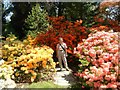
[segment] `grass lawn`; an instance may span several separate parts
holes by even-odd
[[[67,88],[67,87],[56,85],[51,81],[44,81],[40,82],[34,83],[24,86],[24,88]]]

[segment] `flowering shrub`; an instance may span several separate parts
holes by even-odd
[[[23,77],[23,79],[26,79],[26,77],[30,77],[28,78],[28,82],[30,78],[31,82],[33,82],[36,78],[38,73],[42,73],[43,74],[45,72],[50,70],[51,69],[55,69],[55,63],[53,61],[52,56],[53,50],[50,48],[46,46],[41,47],[31,48],[30,48],[26,50],[26,54],[25,55],[21,55],[16,62],[15,62],[11,65],[14,66],[14,70],[15,70],[14,74],[18,81],[20,79],[20,81],[24,81],[25,80],[21,80],[21,77]],[[42,75],[41,77],[43,77]]]
[[[64,16],[61,16],[57,17],[49,17],[49,20],[51,24],[51,28],[50,26],[49,29],[46,33],[42,33],[37,36],[34,43],[37,44],[41,44],[49,46],[50,46],[54,51],[58,42],[58,37],[63,37],[64,40],[69,48],[68,50],[71,51],[69,50],[74,50],[72,49],[76,46],[77,42],[81,42],[83,38],[84,39],[87,38],[88,33],[86,27],[82,26],[81,27],[82,21],[83,20],[77,20],[76,22],[72,22],[65,20],[65,17]]]
[[[9,80],[14,72],[11,66],[10,65],[2,64],[0,67],[0,79],[8,79],[9,77]]]
[[[51,25],[46,33],[42,33],[38,35],[35,39],[34,44],[46,45],[50,47],[55,51],[56,51],[56,46],[58,42],[59,38],[58,40],[59,37],[63,37],[64,41],[67,45],[68,46],[67,50],[68,54],[68,58],[67,56],[69,64],[73,64],[71,66],[75,65],[75,62],[77,65],[77,62],[73,55],[73,51],[74,47],[78,44],[76,43],[83,41],[81,40],[87,38],[88,33],[89,35],[89,30],[86,30],[88,29],[80,24],[82,24],[82,20],[77,20],[76,22],[72,22],[65,20],[65,17],[64,16],[61,16],[57,17],[49,17],[49,21],[51,24]],[[57,61],[56,56],[56,52],[54,52],[54,60]]]
[[[97,23],[97,24],[92,26],[92,27],[89,28],[94,31],[94,30],[101,31],[101,30],[108,31],[111,29],[112,29],[116,32],[119,32],[120,30],[120,28],[119,21],[108,19],[103,19],[105,18],[98,16],[100,15],[98,15],[94,17],[95,23]]]
[[[0,64],[1,62],[0,67],[0,89],[7,88],[15,88],[16,86],[15,82],[12,80],[11,79],[12,75],[14,72],[11,66],[9,65],[4,64],[4,60],[0,60]]]
[[[46,46],[40,46],[42,47],[34,46],[33,48],[32,44],[32,40],[34,40],[29,36],[27,36],[29,37],[22,42],[17,40],[12,39],[8,37],[5,42],[3,42],[2,54],[3,56],[2,58],[7,62],[4,62],[4,65],[8,65],[12,66],[12,67],[14,71],[12,78],[13,79],[17,82],[32,82],[38,78],[39,75],[39,78],[43,78],[44,77],[44,73],[46,74],[50,74],[46,72],[49,72],[52,68],[54,71],[55,67],[55,62],[53,62],[52,55],[53,57],[53,52],[54,52],[50,47]]]
[[[15,88],[16,86],[15,82],[9,78],[9,79],[4,80],[6,79],[0,79],[0,90],[4,89],[5,88]]]
[[[4,63],[0,65],[0,89],[7,88],[15,88],[16,86],[15,82],[12,80],[11,79],[12,75],[14,72],[11,66],[9,65],[5,65]],[[0,62],[1,62],[1,61],[0,60]]]
[[[96,88],[117,88],[118,83],[119,67],[119,63],[118,61],[119,57],[118,50],[119,52],[118,43],[119,38],[118,36],[118,32],[108,31],[110,32],[101,31],[97,31],[99,32],[89,34],[88,38],[85,41],[84,39],[82,44],[78,44],[78,46],[74,49],[74,53],[80,58],[80,62],[83,63],[80,65],[80,69],[81,68],[83,69],[75,75],[79,76],[81,78],[83,78],[89,86]],[[83,68],[84,67],[86,68]]]

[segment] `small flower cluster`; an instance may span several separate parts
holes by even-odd
[[[0,65],[2,65],[5,61],[2,59],[0,61]]]
[[[101,31],[97,31],[99,32],[89,34],[88,38],[85,40],[83,40],[83,43],[78,45],[79,46],[75,49],[74,53],[76,53],[79,57],[81,59],[87,60],[89,63],[89,68],[87,67],[84,71],[83,69],[82,73],[79,73],[76,75],[85,79],[87,84],[90,86],[97,88],[117,88],[118,83],[119,67],[119,61],[118,61],[120,57],[119,56],[119,49],[118,45],[119,45],[118,41],[120,38],[118,35],[118,32],[108,31],[110,32]]]

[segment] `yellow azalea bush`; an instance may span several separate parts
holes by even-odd
[[[32,44],[34,43],[32,43],[34,39],[29,36],[28,37],[28,38],[22,41],[16,40],[16,38],[14,37],[11,39],[10,37],[6,38],[6,41],[3,41],[2,53],[2,57],[5,61],[5,63],[3,64],[10,65],[11,65],[14,71],[14,73],[12,79],[13,79],[17,82],[32,82],[38,78],[43,78],[45,73],[47,72],[51,71],[49,70],[55,71],[55,64],[56,66],[55,61],[54,63],[52,56],[53,58],[53,52],[54,52],[50,47],[46,46],[43,46],[39,47]],[[48,74],[50,73],[46,73]]]

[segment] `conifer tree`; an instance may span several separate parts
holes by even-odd
[[[47,20],[47,12],[45,10],[41,9],[40,5],[38,4],[36,4],[36,5],[32,7],[32,9],[27,18],[25,21],[25,26],[27,34],[29,34],[33,36],[36,36],[38,33],[47,31],[47,28],[49,24]]]

